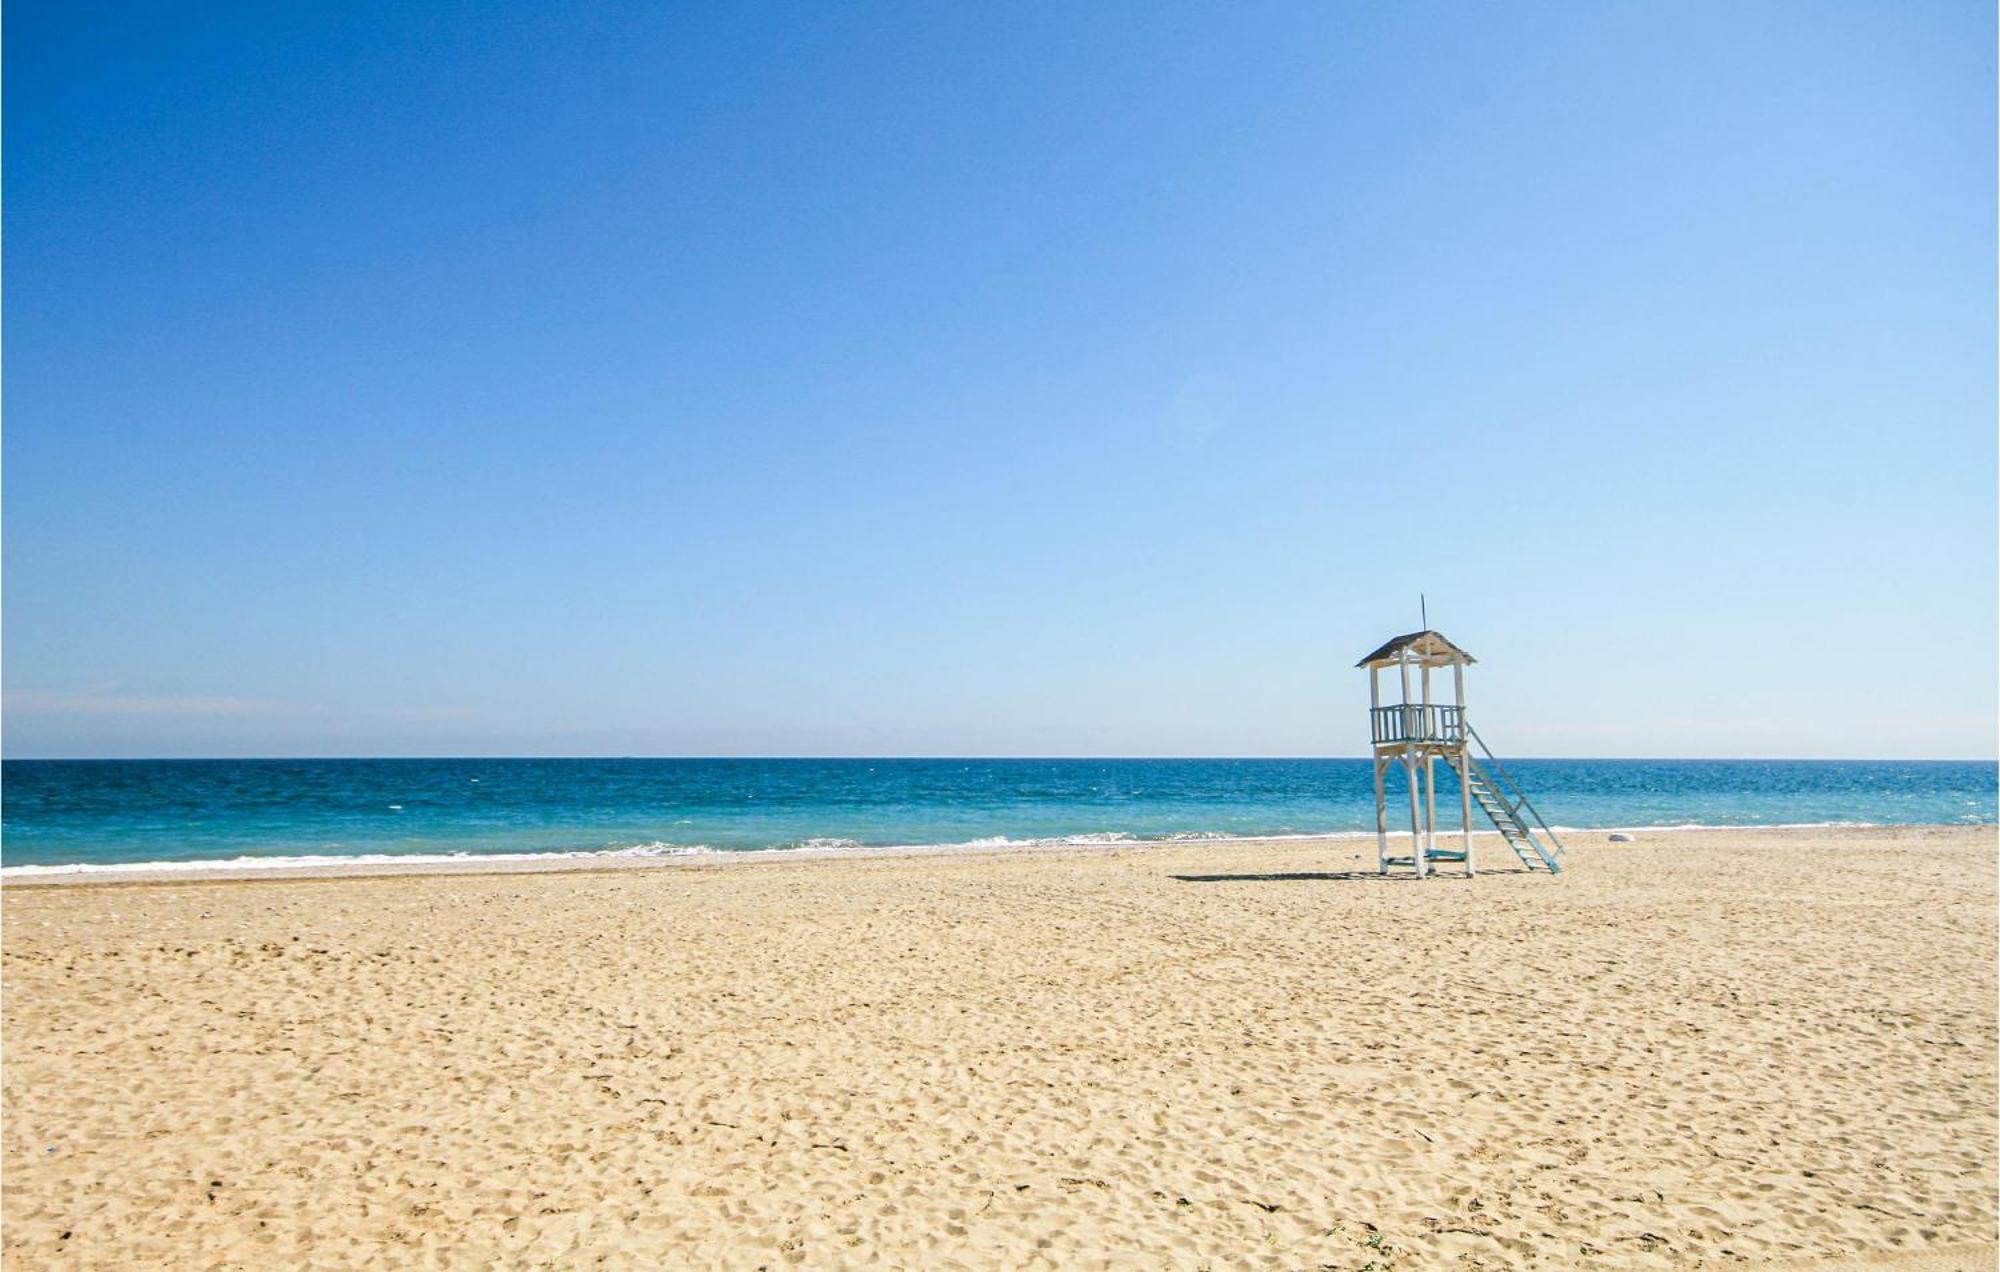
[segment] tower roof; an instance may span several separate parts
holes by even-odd
[[[1427,630],[1394,637],[1364,657],[1356,666],[1367,667],[1404,662],[1406,650],[1410,652],[1409,661],[1421,666],[1440,666],[1461,663],[1470,664],[1477,661],[1472,655],[1456,646],[1437,631]]]

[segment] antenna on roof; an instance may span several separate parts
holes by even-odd
[[[1427,603],[1424,594],[1420,593],[1420,605],[1421,625],[1420,630],[1428,631],[1427,608]]]

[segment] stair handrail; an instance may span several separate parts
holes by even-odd
[[[1491,768],[1508,789],[1504,794],[1510,794],[1517,802],[1519,807],[1527,810],[1551,841],[1558,856],[1565,855],[1565,849],[1546,821],[1528,799],[1525,791],[1487,745],[1466,716],[1461,712],[1460,719],[1464,730],[1477,744]]]

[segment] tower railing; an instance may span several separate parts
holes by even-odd
[[[1465,728],[1462,708],[1454,705],[1399,704],[1370,709],[1371,735],[1374,744],[1379,745],[1412,742],[1435,742],[1456,743],[1464,740]]]

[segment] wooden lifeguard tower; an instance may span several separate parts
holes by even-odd
[[[1564,849],[1519,786],[1475,732],[1466,716],[1465,668],[1477,660],[1435,631],[1428,630],[1395,637],[1358,662],[1370,678],[1370,721],[1379,865],[1385,875],[1394,866],[1408,866],[1419,879],[1430,873],[1435,862],[1462,862],[1466,876],[1474,874],[1471,807],[1476,803],[1529,870],[1560,873]],[[1390,856],[1385,780],[1391,765],[1402,765],[1408,787],[1411,839],[1408,856]],[[1437,846],[1436,779],[1440,764],[1457,779],[1460,845],[1456,850]],[[1433,699],[1433,670],[1447,667],[1452,671],[1453,701],[1445,705]],[[1381,675],[1389,667],[1400,672],[1401,703],[1388,706],[1382,703]]]

